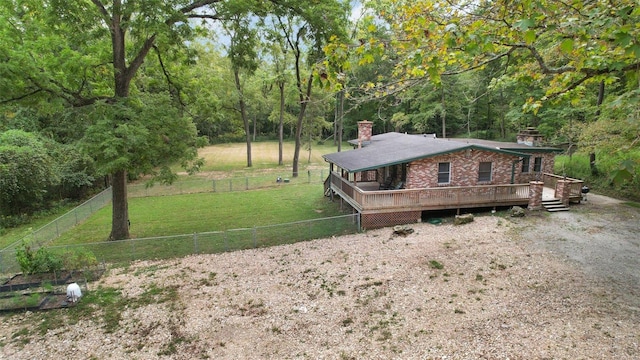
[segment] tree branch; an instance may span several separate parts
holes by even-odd
[[[480,68],[490,63],[500,59],[504,57],[509,57],[515,49],[513,48],[508,51],[494,56],[479,63],[473,66],[466,68],[458,70],[452,71],[446,71],[441,74],[444,76],[448,76],[457,75]]]
[[[10,103],[15,101],[19,101],[28,97],[36,94],[43,91],[43,89],[37,89],[28,93],[22,94],[22,95],[7,99],[1,100],[0,99],[0,104],[5,104]]]
[[[224,18],[217,16],[219,15],[211,14],[187,14],[186,16],[189,18],[196,19],[200,18],[198,19],[217,20],[224,20]]]
[[[92,0],[92,3],[97,7],[99,11],[103,16],[105,18],[105,22],[109,23],[108,22],[111,18],[110,14],[108,12],[100,0]]]
[[[138,52],[135,57],[130,64],[126,69],[126,77],[128,78],[133,77],[137,71],[139,67],[143,64],[145,58],[153,46],[156,38],[156,33],[147,38],[142,47]]]
[[[169,86],[169,93],[173,96],[175,92],[178,101],[182,107],[186,108],[186,105],[182,99],[181,94],[180,88],[171,80],[171,77],[167,70],[165,66],[160,52],[157,46],[154,45],[153,48],[155,51],[160,65],[166,80]]]
[[[561,73],[576,71],[576,68],[572,66],[564,66],[556,68],[551,68],[547,66],[546,62],[534,46],[533,46],[520,43],[516,44],[502,44],[502,45],[514,48],[521,48],[529,50],[529,51],[536,61],[544,74],[563,74]]]
[[[210,5],[221,2],[223,0],[203,0],[199,1],[195,1],[192,3],[178,10],[180,12],[186,15],[188,13],[196,9],[203,7],[207,5]]]
[[[631,64],[621,69],[583,69],[579,72],[585,75],[583,77],[573,82],[563,89],[559,91],[553,93],[547,96],[548,99],[553,99],[576,88],[583,83],[593,77],[610,73],[617,71],[621,71],[623,72],[633,70],[640,66],[640,62],[636,62],[638,63]]]

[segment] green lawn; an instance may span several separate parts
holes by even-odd
[[[223,144],[201,149],[200,154],[207,161],[202,173],[194,177],[182,175],[174,186],[156,186],[145,190],[144,184],[130,184],[129,213],[131,221],[131,235],[133,239],[156,238],[154,239],[116,242],[106,242],[111,229],[111,205],[104,207],[84,222],[68,231],[48,245],[53,251],[63,253],[79,246],[94,253],[101,261],[118,262],[140,259],[177,257],[195,253],[209,253],[275,245],[353,232],[358,230],[353,218],[330,218],[340,215],[339,206],[324,197],[322,183],[329,171],[320,155],[336,151],[332,145],[314,146],[310,162],[307,161],[308,152],[303,150],[300,155],[300,177],[291,178],[290,160],[293,153],[293,143],[285,143],[285,165],[277,167],[277,142],[253,143],[254,167],[246,168],[246,144]],[[29,232],[29,228],[36,229],[63,214],[61,213],[12,230],[0,237],[0,244],[9,245]],[[8,252],[0,257],[0,266],[6,270],[16,266],[14,253]],[[276,175],[290,179],[289,183],[275,184]],[[301,221],[324,218],[331,219],[297,223]],[[269,188],[256,189],[265,186]]]
[[[206,193],[182,195],[135,198],[129,200],[129,211],[131,222],[131,236],[137,238],[177,235],[270,225],[340,215],[337,206],[324,197],[322,184],[286,184],[270,189],[220,193]],[[84,223],[58,238],[51,245],[78,244],[105,241],[110,231],[111,217],[111,207],[107,206],[99,211]]]
[[[75,203],[66,205],[60,208],[48,215],[38,217],[34,219],[29,223],[14,228],[4,229],[0,233],[0,250],[12,244],[21,239],[32,231],[41,227],[53,221],[57,218],[63,215],[79,204]]]
[[[267,169],[276,171],[287,170],[291,168],[294,151],[294,143],[289,141],[283,144],[283,159],[284,165],[278,166],[278,141],[252,142],[252,168],[246,168],[246,144],[242,143],[221,144],[207,147],[199,150],[199,156],[205,159],[205,164],[201,171],[221,171],[226,172],[261,171]],[[303,145],[300,151],[299,164],[300,172],[310,166],[325,166],[326,163],[322,157],[323,154],[337,152],[337,148],[331,140],[326,143],[321,145],[314,143],[311,148],[311,155],[309,161],[309,151],[306,145]],[[344,143],[342,147],[343,151],[351,149],[351,145]]]

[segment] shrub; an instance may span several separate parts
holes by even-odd
[[[96,266],[98,263],[97,259],[93,252],[90,251],[83,248],[79,248],[72,251],[67,251],[62,254],[62,261],[66,270],[82,270],[91,268]]]
[[[16,250],[16,255],[17,261],[23,273],[29,275],[39,273],[57,272],[61,270],[63,266],[63,263],[61,258],[50,252],[46,248],[40,247],[35,253],[29,243],[23,242],[20,247]]]

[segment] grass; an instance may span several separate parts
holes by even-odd
[[[85,250],[90,251],[101,261],[118,263],[138,259],[167,258],[184,256],[195,253],[209,253],[269,246],[331,236],[343,232],[354,232],[355,224],[348,219],[302,223],[306,220],[333,217],[341,214],[336,204],[328,201],[323,195],[321,171],[325,164],[320,155],[336,151],[333,146],[315,146],[309,164],[304,152],[301,153],[300,176],[275,186],[275,175],[289,178],[290,172],[286,165],[277,167],[277,142],[253,143],[254,168],[246,168],[245,144],[228,144],[212,146],[200,150],[200,154],[206,161],[202,174],[195,177],[181,176],[174,187],[167,187],[158,185],[148,190],[142,185],[130,184],[129,213],[131,224],[130,232],[133,239],[155,239],[117,242],[106,242],[111,229],[111,206],[104,207],[82,223],[48,244],[54,252],[63,252],[71,246],[82,246]],[[292,157],[293,144],[289,143],[285,145],[285,159]],[[245,191],[259,186],[264,182],[269,183],[270,188]],[[141,188],[146,193],[134,195],[147,197],[130,197]],[[10,259],[5,259],[7,267],[12,267]],[[202,184],[208,187],[203,190],[197,189]],[[9,243],[16,241],[14,237],[5,241]],[[285,226],[270,226],[274,224],[289,224]],[[21,235],[27,233],[27,229],[23,227]]]
[[[298,185],[285,185],[271,189],[221,193],[206,193],[171,196],[136,198],[129,200],[129,211],[131,222],[131,235],[135,238],[139,238],[208,232],[292,222],[339,215],[338,208],[324,197],[322,186],[317,184],[302,184]],[[84,223],[58,238],[50,245],[59,245],[80,244],[105,241],[109,233],[111,221],[111,207],[104,207]]]
[[[42,216],[38,216],[34,218],[28,223],[9,229],[0,228],[0,250],[12,244],[21,239],[35,229],[37,229],[49,223],[74,208],[78,204],[74,203],[63,206]]]
[[[246,144],[242,143],[221,144],[204,148],[199,151],[199,155],[205,159],[205,164],[201,171],[217,171],[239,173],[254,172],[266,169],[278,170],[291,168],[294,151],[294,143],[289,141],[283,144],[283,159],[284,165],[278,166],[278,141],[252,142],[252,168],[246,168]],[[338,151],[331,140],[324,144],[320,145],[313,142],[311,152],[311,157],[309,162],[309,152],[304,144],[300,151],[300,157],[299,166],[300,170],[306,169],[309,165],[324,166],[325,162],[321,155]],[[345,150],[352,146],[345,142],[342,147]]]
[[[597,174],[592,174],[589,159],[589,155],[585,153],[576,153],[571,156],[565,155],[556,156],[555,161],[554,172],[557,174],[584,180],[586,185],[593,191],[603,195],[634,201],[640,201],[638,189],[640,185],[640,151],[632,151],[627,153],[622,157],[618,154],[614,154],[598,153],[596,165],[597,169]],[[612,176],[616,171],[620,169],[621,162],[625,160],[635,164],[632,170],[633,174],[633,178],[625,182],[617,184],[612,181]]]

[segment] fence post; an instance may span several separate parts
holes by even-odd
[[[249,178],[247,177],[245,177],[245,184],[246,186],[245,190],[249,190]]]
[[[77,207],[74,209],[75,221],[76,226],[78,224],[78,220]]]
[[[224,245],[225,251],[229,251],[228,249],[227,232],[228,231],[224,231],[223,234]]]
[[[135,240],[130,240],[131,242],[132,252],[131,250],[132,256],[132,261],[136,261]]]
[[[193,236],[194,246],[194,254],[198,254],[199,253],[198,250],[197,233],[194,232]]]
[[[229,182],[229,190],[230,192],[233,191],[232,188],[232,180],[230,177]]]
[[[212,182],[213,184],[213,192],[216,192],[216,182],[215,178]]]
[[[356,216],[357,226],[358,232],[362,232],[361,225],[361,218],[360,213],[357,213]]]

